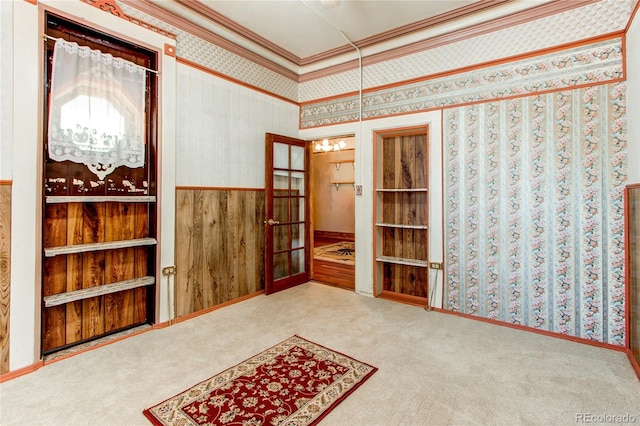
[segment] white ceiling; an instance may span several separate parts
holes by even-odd
[[[311,71],[353,59],[354,49],[349,46],[351,42],[362,48],[365,54],[377,53],[502,17],[547,3],[560,0],[145,0],[263,57],[297,72]],[[343,48],[342,56],[333,50]],[[413,28],[411,32],[401,30],[408,27]],[[374,41],[370,40],[374,36],[380,37]],[[337,55],[328,55],[332,51]]]
[[[311,0],[265,1],[248,0],[242,1],[200,0],[203,4],[278,45],[301,59],[334,49],[344,45],[346,41],[335,28],[340,29],[350,41],[354,42],[430,17],[473,3],[469,0],[429,1],[372,1],[334,0],[331,5],[326,1]]]

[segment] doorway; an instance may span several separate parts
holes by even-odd
[[[52,92],[53,56],[58,42],[63,49],[101,52],[148,69],[156,69],[158,53],[47,12],[46,17],[45,77],[43,89],[45,96],[43,163],[44,188],[42,224],[43,246],[41,311],[42,315],[41,354],[46,355],[139,327],[147,327],[155,322],[157,218],[156,205],[156,160],[157,84],[155,78],[146,76],[142,83],[143,94],[142,105],[135,105],[124,91],[117,97],[128,101],[115,104],[105,98],[104,92],[88,92],[89,75],[113,75],[108,72],[99,72],[93,67],[72,77],[54,96]],[[130,166],[116,162],[107,164],[56,158],[49,149],[49,124],[56,128],[54,135],[75,133],[72,142],[86,151],[111,152],[117,150],[112,143],[96,142],[97,126],[90,130],[76,124],[83,110],[77,106],[91,97],[96,110],[118,111],[104,121],[111,130],[115,117],[138,116],[139,131],[144,139],[143,148],[137,151],[145,160]],[[51,106],[54,99],[63,106],[56,108]]]
[[[355,172],[355,135],[345,135],[326,138],[312,141],[313,149],[311,164],[311,193],[312,207],[313,251],[311,273],[312,280],[348,289],[355,289]]]

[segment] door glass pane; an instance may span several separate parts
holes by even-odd
[[[276,168],[289,169],[289,145],[275,142],[273,145],[273,152],[274,156],[273,161],[273,167]]]
[[[292,248],[300,248],[304,246],[305,235],[304,232],[304,224],[299,224],[297,225],[291,225],[292,235]]]
[[[279,279],[288,276],[288,252],[284,252],[286,253],[274,254],[273,277],[275,279]]]
[[[278,189],[278,192],[274,192],[274,196],[283,195],[288,194],[289,184],[289,173],[286,171],[274,170],[273,183],[274,191]],[[282,190],[287,190],[283,194]]]
[[[305,170],[304,166],[305,162],[304,163],[305,148],[298,146],[291,146],[291,169],[298,170]]]
[[[300,195],[300,196],[304,195],[305,184],[304,177],[304,172],[291,172],[291,185],[292,195]]]
[[[274,252],[286,250],[290,249],[289,238],[289,226],[285,225],[273,225],[273,233],[274,237],[273,240]]]
[[[301,250],[296,250],[291,252],[292,258],[292,268],[291,275],[295,274],[300,273],[305,271],[305,264],[304,249],[299,249]]]
[[[274,211],[273,215],[274,215],[273,219],[278,221],[282,224],[291,222],[289,219],[289,197],[283,198],[274,198],[273,202],[274,204]]]
[[[305,218],[305,207],[304,198],[292,198],[291,201],[292,208],[291,209],[292,218],[291,222],[304,222]]]

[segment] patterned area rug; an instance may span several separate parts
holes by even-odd
[[[279,344],[241,363],[222,372],[163,402],[144,411],[145,416],[155,425],[285,425],[289,426],[314,425],[373,374],[377,368],[297,336],[293,336]]]
[[[355,243],[343,241],[343,242],[336,243],[315,248],[314,251],[314,259],[351,265],[355,265]]]

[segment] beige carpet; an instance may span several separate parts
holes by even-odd
[[[148,425],[142,410],[295,334],[300,335],[376,366],[380,370],[322,420],[322,425],[576,425],[577,415],[633,415],[640,424],[640,383],[624,353],[618,352],[453,316],[385,300],[364,297],[347,290],[311,283],[269,296],[260,296],[163,329],[152,331],[48,365],[35,372],[0,385],[0,425]]]

